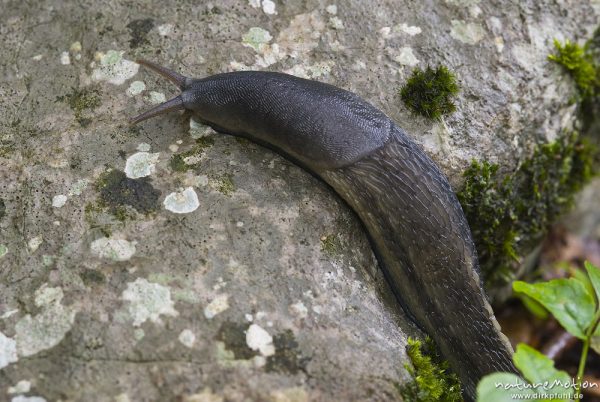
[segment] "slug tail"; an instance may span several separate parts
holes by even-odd
[[[129,122],[130,125],[134,125],[138,123],[153,117],[159,115],[165,114],[174,111],[183,110],[184,106],[183,101],[181,95],[178,96],[163,103],[137,116],[130,119]]]
[[[142,59],[135,60],[139,65],[142,65],[163,76],[183,90],[189,82],[188,78],[174,71],[150,61]]]

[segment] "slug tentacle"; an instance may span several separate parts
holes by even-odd
[[[184,110],[184,104],[181,95],[180,95],[163,103],[141,114],[130,119],[129,122],[130,125],[134,125],[140,122],[155,116],[168,113],[173,111]]]
[[[182,90],[188,85],[191,80],[189,78],[182,75],[174,71],[150,61],[142,59],[137,59],[136,62],[156,72],[175,84]]]

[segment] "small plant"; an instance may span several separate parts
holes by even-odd
[[[582,47],[576,43],[573,43],[567,40],[562,44],[555,38],[554,43],[556,53],[549,55],[548,59],[562,65],[574,79],[580,93],[583,98],[594,96],[600,85],[600,80],[598,70],[594,64],[592,55],[588,50],[588,45]]]
[[[586,261],[585,266],[587,275],[583,274],[567,279],[559,279],[533,284],[517,281],[513,285],[514,291],[538,302],[553,315],[563,328],[584,342],[577,374],[574,380],[565,372],[555,369],[553,361],[534,349],[524,344],[518,346],[513,358],[516,367],[521,371],[523,378],[511,373],[494,373],[484,377],[477,386],[477,400],[481,402],[488,401],[506,401],[527,399],[537,401],[547,400],[553,394],[552,400],[568,401],[574,398],[581,399],[582,379],[590,346],[600,353],[600,345],[597,341],[600,337],[600,269]]]
[[[543,235],[549,225],[563,212],[571,206],[574,194],[593,176],[592,168],[594,149],[576,133],[571,133],[558,141],[538,146],[532,157],[524,161],[516,171],[508,175],[501,176],[498,171],[498,166],[484,161],[480,163],[475,161],[464,173],[465,181],[463,189],[457,194],[471,228],[479,256],[482,272],[489,288],[509,282],[512,275],[513,267],[523,253]]]
[[[443,360],[437,351],[433,342],[430,338],[426,338],[424,342],[415,339],[409,338],[407,348],[407,354],[413,365],[405,365],[408,371],[415,380],[403,386],[401,386],[399,390],[403,400],[415,402],[428,402],[432,401],[441,402],[457,402],[462,401],[460,382],[456,374],[450,372],[448,362]]]
[[[434,69],[428,66],[425,70],[418,68],[414,69],[411,76],[400,91],[401,98],[407,107],[413,112],[431,119],[439,119],[444,115],[454,112],[455,108],[452,98],[458,93],[459,89],[455,76],[444,66],[439,66]]]

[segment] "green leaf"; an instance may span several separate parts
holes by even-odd
[[[525,395],[532,395],[535,393],[529,388],[524,388],[528,386],[519,376],[511,373],[499,372],[487,375],[481,379],[477,387],[477,402],[507,402],[528,400],[533,401],[537,401],[537,399],[526,399]]]
[[[525,344],[521,343],[517,347],[515,354],[513,356],[513,360],[517,368],[522,372],[524,377],[534,386],[533,390],[539,394],[568,394],[571,396],[567,399],[561,399],[561,401],[567,401],[571,399],[573,395],[573,390],[569,385],[573,382],[568,373],[555,369],[553,361],[535,349]]]
[[[596,294],[596,300],[600,302],[600,268],[599,268],[587,261],[585,261],[584,264],[588,274],[589,279],[592,284]]]
[[[588,291],[583,283],[575,279],[572,278],[568,279],[557,279],[546,282],[531,284],[517,280],[513,284],[514,291],[523,293],[540,302],[544,307],[550,311],[553,315],[566,330],[573,335],[581,339],[585,339],[585,332],[591,323],[595,312],[593,296]]]
[[[531,313],[538,318],[543,320],[547,319],[549,315],[548,310],[545,309],[539,302],[524,294],[520,294],[519,297],[523,304],[529,311]]]

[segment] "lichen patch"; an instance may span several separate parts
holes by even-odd
[[[92,71],[92,79],[96,81],[105,81],[114,85],[121,85],[126,81],[136,75],[139,69],[139,64],[125,59],[123,57],[124,51],[109,50],[106,54],[100,53],[96,55],[100,65]]]
[[[40,306],[44,307],[41,313],[34,316],[28,314],[19,320],[15,326],[17,348],[19,356],[30,356],[53,347],[59,344],[67,333],[72,327],[77,311],[75,307],[67,306],[63,306],[59,301],[63,298],[57,296],[63,291],[58,292],[53,288],[46,288],[50,291],[44,291],[36,297],[40,298]],[[46,302],[50,304],[45,305]]]
[[[18,361],[17,349],[16,345],[16,341],[6,336],[0,331],[0,369],[4,368],[10,364]]]
[[[8,252],[8,247],[6,245],[2,244],[0,244],[0,258],[4,257]]]
[[[128,88],[126,92],[127,95],[131,97],[138,95],[143,92],[146,88],[146,84],[142,81],[133,81]]]
[[[454,39],[458,40],[463,43],[471,45],[475,45],[485,37],[486,33],[484,29],[480,24],[476,23],[467,23],[461,20],[451,20],[452,26],[450,34]]]
[[[9,387],[8,390],[8,394],[17,394],[26,393],[30,391],[31,387],[31,382],[26,380],[21,380],[14,386]]]
[[[37,250],[43,242],[43,235],[39,235],[32,238],[28,241],[28,246],[31,252],[33,252],[37,251]]]
[[[156,283],[152,283],[143,278],[139,278],[127,284],[127,289],[122,292],[122,299],[129,302],[128,311],[133,321],[133,325],[138,327],[147,320],[157,323],[162,323],[160,316],[163,315],[175,317],[179,315],[174,306],[174,302],[171,298],[171,293],[168,287]]]
[[[56,208],[60,208],[64,206],[68,198],[68,197],[62,194],[61,194],[54,196],[52,200],[52,206]]]
[[[68,192],[68,196],[78,196],[82,194],[83,192],[87,187],[89,183],[89,180],[85,179],[81,179],[76,182],[72,184]]]
[[[193,139],[197,139],[209,136],[216,134],[216,131],[209,126],[202,123],[196,120],[192,117],[190,120],[190,125],[189,134]]]
[[[416,66],[419,62],[419,61],[415,55],[414,56],[413,49],[410,47],[403,47],[399,49],[399,54],[393,59],[403,65],[404,65],[412,67]]]
[[[189,348],[192,348],[195,342],[196,338],[195,334],[189,329],[184,329],[179,335],[178,339],[180,343]]]
[[[165,199],[163,203],[166,209],[174,213],[180,214],[193,212],[200,206],[198,197],[196,193],[192,187],[188,187],[180,192],[173,192],[168,195]]]
[[[247,346],[251,349],[255,351],[259,351],[263,356],[272,356],[275,352],[275,348],[273,344],[273,337],[265,330],[260,326],[256,324],[251,324],[246,333],[246,340]]]
[[[159,159],[159,153],[137,152],[129,157],[126,162],[124,171],[127,177],[134,179],[148,176],[155,172],[155,166]]]
[[[100,238],[92,242],[91,246],[91,250],[93,254],[101,258],[110,259],[114,261],[127,261],[135,254],[137,242],[133,241],[133,242],[123,239],[109,238]]]
[[[147,97],[147,101],[151,103],[152,104],[160,104],[166,102],[166,98],[165,94],[160,92],[154,91],[150,91],[150,92]]]
[[[229,296],[226,294],[221,294],[214,298],[204,309],[204,314],[207,319],[212,319],[217,315],[225,311],[229,308],[229,301],[228,303]]]
[[[419,34],[423,31],[421,28],[417,26],[409,26],[409,25],[405,23],[401,23],[395,27],[396,29],[409,35],[412,36]]]

